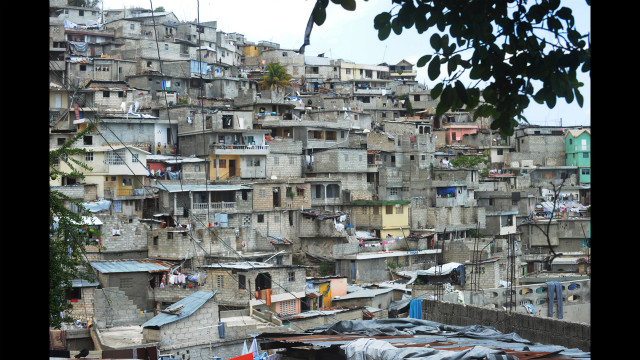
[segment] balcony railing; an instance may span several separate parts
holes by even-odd
[[[267,155],[269,152],[269,145],[237,145],[215,144],[211,144],[210,147],[214,154],[239,155]]]
[[[115,194],[116,197],[120,197],[141,196],[145,196],[145,193],[143,188],[136,189],[128,188],[118,188],[116,189],[105,189],[105,195],[111,194]]]
[[[192,205],[192,209],[197,210],[224,210],[235,209],[235,202],[216,202],[211,204],[205,203],[193,203]]]

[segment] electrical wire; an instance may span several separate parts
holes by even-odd
[[[232,248],[222,240],[220,239],[218,235],[213,232],[210,228],[205,226],[202,222],[199,223],[213,236],[216,241],[221,242],[225,246],[229,248],[237,257],[247,263],[252,269],[257,270],[252,264],[234,249]],[[117,153],[113,147],[99,130],[93,121],[89,119],[90,123],[94,124],[95,128],[98,133],[105,141],[114,152],[114,153],[125,165],[135,177],[135,173],[129,166],[124,159],[122,159],[119,153]],[[272,279],[272,283],[276,284],[278,286],[295,298],[296,300],[300,301],[302,300],[282,285],[276,281]],[[106,128],[110,130],[112,134],[116,137],[116,139],[120,140],[118,136],[109,127],[105,125]],[[100,118],[97,114],[99,113],[90,105],[91,110],[93,110],[96,115],[97,120],[100,121]],[[132,154],[133,154],[129,148],[124,142],[120,141],[121,144]],[[167,113],[168,111],[168,105],[166,99],[166,90],[165,93],[165,103],[167,107]],[[195,221],[199,221],[199,219],[191,213]],[[74,93],[75,95],[80,87],[76,87]],[[206,250],[201,247],[206,255],[205,254],[205,259],[207,255]],[[159,61],[161,65],[161,61],[158,48]],[[175,217],[174,219],[174,223],[179,223]],[[194,241],[196,240],[190,235],[191,240]],[[201,109],[203,109],[203,102],[201,102]],[[155,30],[155,19],[153,19],[154,27]],[[168,191],[168,189],[163,185],[164,189]],[[201,80],[201,89],[202,87],[202,82]],[[157,40],[157,32],[156,34],[156,38]],[[158,44],[156,40],[156,46]],[[138,163],[142,166],[142,163]],[[338,321],[337,317],[335,321]],[[232,276],[231,277],[235,279],[236,279]],[[200,75],[202,80],[201,74]],[[60,69],[57,70],[60,71]]]

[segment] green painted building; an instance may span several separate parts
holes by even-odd
[[[565,133],[565,164],[568,166],[577,166],[578,168],[579,180],[580,184],[590,184],[591,170],[591,145],[590,130],[586,129],[579,130],[570,130]]]

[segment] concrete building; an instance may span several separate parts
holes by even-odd
[[[200,266],[201,269],[206,271],[208,280],[206,288],[218,291],[218,302],[227,306],[246,308],[283,315],[301,313],[301,301],[305,296],[305,269],[299,266],[291,265],[279,265],[270,263],[245,261],[245,262],[220,263]]]

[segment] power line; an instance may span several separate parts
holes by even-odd
[[[210,235],[213,235],[213,239],[220,242],[225,246],[229,248],[229,250],[233,251],[238,258],[244,260],[252,269],[257,270],[253,265],[234,249],[232,248],[222,240],[211,229],[200,223],[201,225],[209,231]],[[105,141],[114,152],[114,153],[127,167],[131,173],[135,176],[134,172],[129,166],[124,159],[121,158],[119,153],[117,153],[113,147],[100,131],[93,121],[89,118],[89,122],[94,125],[97,132]],[[276,281],[272,279],[272,282],[283,289],[283,290],[291,295],[300,302],[301,300],[297,296]],[[127,150],[132,154],[133,154],[127,145],[123,142],[120,139],[109,127],[105,125],[105,126],[120,142],[124,147]],[[158,59],[161,68],[162,64],[157,39],[157,31],[156,34],[156,45],[158,53]],[[167,108],[167,113],[169,113],[167,101],[166,96],[166,91],[163,87],[163,89],[165,100],[165,104]],[[200,61],[200,65],[201,92],[202,90],[202,74],[201,67],[202,65]],[[152,18],[154,29],[155,31],[155,19],[152,11]],[[206,259],[208,255],[205,249],[200,246],[205,254]],[[201,101],[201,111],[204,111],[203,107],[204,105],[203,101]],[[90,105],[91,110],[97,114],[98,112]],[[191,213],[191,214],[197,223],[198,218]],[[79,87],[75,87],[74,95],[79,89]],[[177,218],[173,218],[174,222],[178,224]],[[194,238],[190,235],[191,240],[197,243]],[[180,179],[181,189],[182,191],[182,179]],[[100,121],[100,117],[96,115],[97,120]],[[161,69],[161,74],[164,78],[164,74]],[[205,179],[205,188],[208,183]],[[168,191],[168,189],[163,185],[164,189]],[[197,259],[197,252],[195,255],[195,259]],[[144,190],[144,182],[142,185]],[[151,6],[153,8],[152,4],[150,0]],[[200,40],[200,34],[199,36],[199,42]],[[164,79],[162,84],[164,85]],[[72,86],[70,83],[68,86]],[[204,127],[204,121],[202,126]],[[208,208],[207,211],[211,211]],[[204,135],[204,128],[203,132]]]

